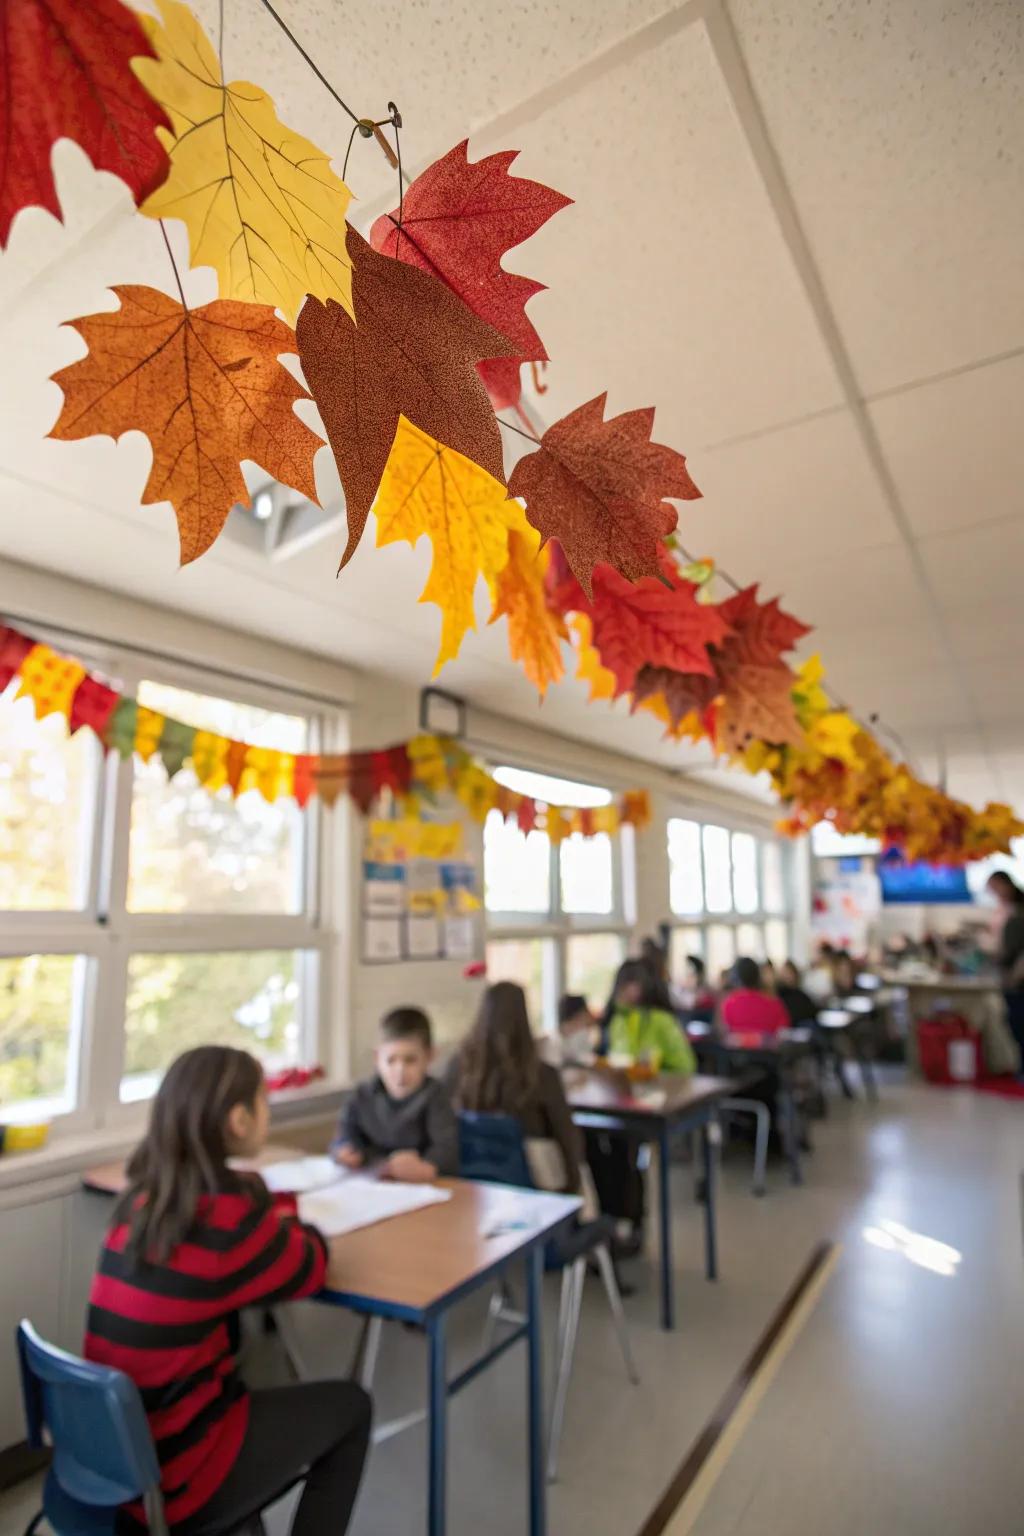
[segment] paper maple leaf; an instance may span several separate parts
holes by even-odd
[[[66,396],[61,413],[49,436],[68,440],[140,430],[150,439],[154,459],[142,499],[144,504],[170,500],[177,517],[183,563],[200,556],[216,538],[235,502],[249,505],[249,495],[239,465],[248,458],[313,501],[316,497],[312,458],[322,442],[296,415],[292,406],[305,392],[277,358],[296,349],[294,334],[268,307],[219,300],[191,311],[158,290],[134,285],[113,288],[122,307],[68,322],[85,340],[89,354],[52,376]]]
[[[631,690],[640,669],[646,665],[666,667],[679,672],[713,674],[714,668],[707,648],[721,642],[729,629],[719,608],[698,604],[695,588],[681,580],[673,589],[648,576],[632,584],[609,567],[599,567],[594,574],[594,596],[590,611],[593,625],[593,639],[602,663],[615,674],[618,695]]]
[[[546,600],[544,580],[549,557],[547,549],[541,549],[539,535],[527,522],[518,503],[510,500],[507,505],[517,516],[508,533],[508,558],[492,582],[494,602],[490,623],[505,615],[508,622],[509,649],[512,659],[522,663],[527,676],[543,697],[549,685],[560,680],[565,673],[560,641],[569,638],[564,620],[550,609]]]
[[[637,672],[633,687],[634,707],[641,706],[651,698],[658,697],[664,699],[667,721],[674,730],[678,729],[687,716],[694,713],[702,717],[722,689],[717,675],[702,673],[684,673],[665,667],[646,665]]]
[[[162,21],[141,17],[157,58],[136,60],[133,68],[148,92],[169,114],[173,132],[160,135],[170,154],[170,172],[164,185],[144,202],[141,212],[153,218],[181,217],[188,228],[192,266],[208,264],[216,269],[220,296],[276,305],[292,323],[307,293],[336,300],[351,310],[350,264],[345,245],[345,214],[352,194],[330,168],[329,156],[279,121],[272,100],[258,87],[242,80],[224,84],[216,54],[197,20],[180,0],[158,0]]]
[[[61,217],[50,162],[54,141],[65,136],[79,144],[97,169],[112,172],[126,182],[138,202],[155,189],[168,173],[168,157],[155,132],[168,118],[132,75],[130,60],[151,51],[138,18],[117,0],[4,0],[0,13],[0,244],[6,245],[13,216],[24,206],[37,205]]]
[[[539,449],[518,461],[508,483],[510,494],[526,501],[527,516],[544,540],[558,539],[570,567],[589,598],[592,591],[592,574],[598,563],[610,566],[632,581],[661,572],[662,542],[676,527],[677,513],[663,498],[667,496],[691,499],[701,496],[687,472],[684,455],[650,440],[654,417],[653,408],[631,411],[604,421],[604,393],[557,422],[544,433]]]
[[[757,599],[758,586],[756,582],[720,604],[721,613],[734,632],[731,643],[735,650],[741,651],[744,661],[765,665],[777,664],[782,654],[796,645],[799,640],[810,633],[810,627],[780,609],[778,598],[762,603]]]
[[[716,743],[730,754],[742,754],[755,738],[775,744],[789,743],[798,744],[803,740],[803,733],[796,716],[791,693],[794,674],[783,664],[768,665],[738,661],[721,668],[721,697],[715,707],[714,732]]]
[[[485,356],[498,355],[511,344],[473,314],[451,290],[423,271],[374,252],[354,230],[348,230],[348,250],[353,263],[353,295],[359,326],[338,304],[309,298],[299,316],[296,332],[304,374],[321,413],[338,466],[347,506],[348,540],[340,565],[345,565],[357,547],[403,416],[423,433],[468,459],[505,485],[500,432],[474,364]]]
[[[575,637],[578,657],[577,679],[586,682],[590,688],[588,702],[605,699],[612,700],[616,694],[616,677],[610,670],[602,665],[600,657],[592,642],[592,625],[589,615],[584,612],[576,612],[569,617],[568,624]]]
[[[518,504],[508,501],[505,487],[474,462],[433,439],[402,417],[375,502],[378,547],[406,539],[413,545],[425,533],[433,545],[432,569],[419,601],[436,603],[442,614],[441,642],[434,673],[457,655],[466,630],[475,628],[474,592],[478,576],[483,575],[491,586],[509,557],[509,527]]]
[[[524,308],[529,299],[544,288],[543,284],[503,269],[500,257],[533,234],[571,200],[541,183],[509,174],[518,151],[497,152],[471,164],[468,159],[468,141],[463,141],[420,174],[404,195],[400,230],[397,209],[375,220],[369,235],[374,249],[428,271],[451,287],[473,312],[513,343],[514,363],[482,371],[497,410],[519,402],[519,364],[524,360],[546,360],[546,351]]]

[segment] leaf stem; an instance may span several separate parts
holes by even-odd
[[[171,265],[173,270],[183,309],[187,311],[189,307],[184,294],[182,282],[166,230],[165,221],[161,218],[159,222],[161,231]]]
[[[499,416],[496,416],[499,425],[514,432],[541,447],[541,439]]]

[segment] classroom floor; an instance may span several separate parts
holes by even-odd
[[[776,1165],[763,1201],[748,1193],[749,1157],[739,1145],[730,1154],[721,1178],[719,1283],[703,1281],[699,1208],[693,1204],[689,1169],[675,1170],[678,1330],[669,1337],[657,1328],[653,1273],[634,1265],[637,1294],[626,1303],[643,1385],[627,1386],[599,1284],[588,1285],[563,1444],[561,1479],[551,1493],[550,1536],[635,1536],[816,1244],[827,1238],[841,1245],[836,1265],[700,1508],[691,1497],[666,1527],[667,1536],[881,1536],[1019,1535],[1024,1517],[1024,1461],[1018,1445],[1024,1360],[1021,1211],[1024,1105],[986,1095],[929,1089],[891,1080],[878,1107],[832,1102],[829,1120],[816,1126],[805,1187],[792,1190]],[[451,1536],[521,1536],[525,1529],[522,1352],[514,1350],[453,1402],[449,1460]],[[353,1536],[418,1536],[425,1524],[424,1435],[421,1425],[375,1450],[353,1528]],[[407,1412],[421,1403],[425,1353],[420,1336],[395,1327],[386,1330],[377,1381],[378,1417]],[[303,1339],[320,1375],[342,1367],[350,1341],[349,1321],[308,1304],[300,1317]],[[26,1485],[0,1498],[0,1532],[19,1532],[34,1505],[35,1490]],[[469,1357],[479,1332],[480,1306],[467,1303],[453,1341],[456,1360]],[[287,1532],[287,1505],[268,1516],[269,1536]],[[279,1367],[271,1345],[259,1366],[271,1376]]]

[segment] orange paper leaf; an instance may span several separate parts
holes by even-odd
[[[507,617],[510,654],[514,660],[522,663],[527,676],[543,697],[549,684],[559,681],[564,674],[560,642],[568,637],[564,621],[550,610],[545,599],[544,578],[548,558],[547,551],[540,549],[539,534],[524,521],[521,530],[510,529],[508,537],[508,560],[493,582],[494,606],[490,623],[502,616]]]
[[[132,429],[144,432],[153,448],[153,465],[141,500],[146,504],[169,500],[177,517],[183,563],[196,558],[212,545],[234,503],[249,505],[250,498],[239,465],[248,458],[311,500],[317,499],[312,460],[321,440],[296,416],[293,405],[305,392],[278,360],[279,354],[296,351],[294,333],[266,306],[219,300],[191,311],[160,291],[135,285],[114,288],[122,307],[69,322],[90,348],[86,357],[53,375],[66,399],[50,436],[71,441],[103,433],[115,438]]]

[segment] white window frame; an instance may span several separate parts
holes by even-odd
[[[133,954],[287,950],[297,952],[302,968],[300,1032],[305,1054],[330,1066],[333,959],[338,937],[342,885],[333,867],[334,839],[320,801],[312,796],[302,816],[303,909],[299,914],[133,913],[127,910],[129,839],[135,759],[112,751],[99,758],[89,830],[86,900],[81,910],[3,912],[0,916],[0,958],[72,954],[87,957],[86,981],[70,1024],[69,1055],[77,1045],[77,1078],[73,1109],[53,1116],[52,1134],[61,1135],[129,1127],[147,1114],[147,1100],[121,1102],[129,960]],[[342,749],[347,743],[347,721],[343,710],[283,689],[167,657],[63,637],[56,631],[43,637],[56,647],[72,650],[91,668],[115,678],[124,696],[135,697],[145,679],[234,702],[306,717],[310,727],[309,751]]]
[[[747,924],[758,927],[763,935],[767,922],[782,922],[786,925],[789,950],[794,948],[795,901],[794,897],[795,877],[792,845],[767,828],[736,820],[705,807],[677,806],[669,812],[664,829],[667,853],[671,821],[683,820],[695,823],[699,829],[697,844],[702,907],[700,912],[686,915],[676,913],[671,906],[671,857],[668,858],[669,886],[668,903],[670,931],[697,930],[700,935],[700,954],[706,963],[708,949],[707,930],[713,927],[728,927],[734,931]],[[708,909],[703,830],[705,826],[719,826],[729,833],[730,865],[730,911],[713,913]],[[737,833],[754,836],[757,848],[758,905],[756,911],[739,913],[736,909],[732,846],[732,836]],[[782,902],[780,911],[769,911],[765,904],[765,882],[766,848],[770,843],[779,850],[782,882]],[[764,959],[763,954],[753,958]]]
[[[544,1033],[553,1033],[556,1027],[558,1000],[566,989],[567,963],[567,942],[571,937],[605,933],[620,936],[623,941],[623,954],[627,954],[633,928],[632,914],[635,882],[631,828],[621,828],[609,836],[612,858],[612,911],[607,914],[566,913],[561,910],[561,845],[548,840],[548,911],[544,914],[485,910],[486,943],[504,940],[548,940],[551,946],[552,963],[543,971],[543,1018],[532,1022]],[[534,772],[550,772],[507,757],[502,765]],[[570,780],[594,788],[607,788],[581,779]],[[550,769],[551,775],[566,778],[566,774]]]

